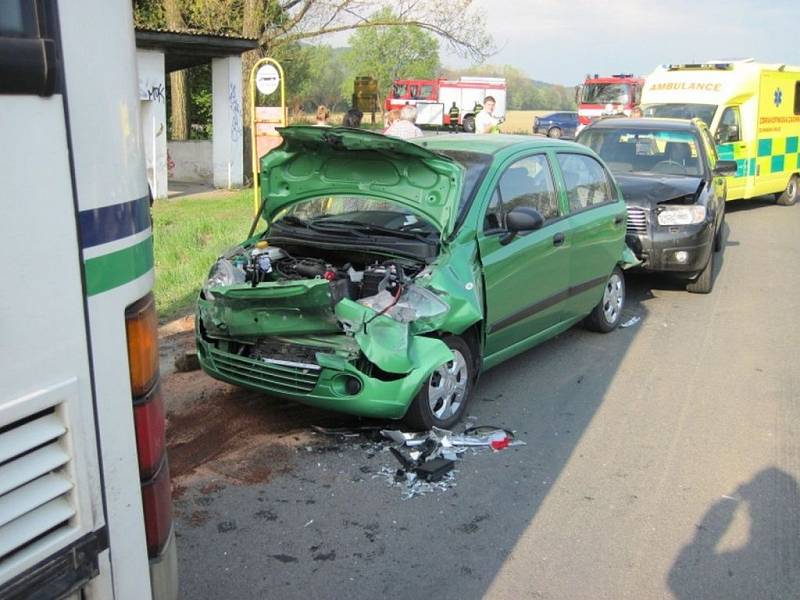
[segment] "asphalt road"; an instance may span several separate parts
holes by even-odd
[[[630,277],[627,316],[641,315],[638,325],[602,336],[576,328],[484,374],[468,413],[485,423],[513,428],[528,445],[496,453],[486,450],[461,460],[453,489],[407,500],[381,478],[371,477],[382,466],[396,466],[386,452],[370,458],[369,444],[310,435],[308,426],[331,419],[329,415],[217,385],[201,395],[197,409],[169,419],[176,469],[176,507],[182,596],[186,598],[493,598],[636,599],[661,598],[779,599],[800,598],[800,377],[798,367],[800,272],[800,210],[755,201],[728,207],[726,244],[712,295],[691,295],[664,279]],[[223,437],[197,433],[220,423],[239,423]],[[213,413],[219,402],[233,408],[235,416]]]

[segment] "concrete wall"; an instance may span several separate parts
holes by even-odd
[[[154,198],[163,198],[167,196],[167,147],[166,102],[164,56],[161,51],[137,50],[138,84],[141,114],[141,126],[148,179]]]
[[[213,183],[216,188],[237,188],[243,185],[243,125],[241,80],[242,76],[241,58],[238,56],[212,59],[212,110],[213,132]]]
[[[213,163],[212,154],[213,142],[209,140],[176,141],[170,140],[167,144],[169,158],[168,169],[170,181],[198,183],[211,185],[213,181]]]

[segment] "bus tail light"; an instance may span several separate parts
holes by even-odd
[[[148,553],[151,558],[157,556],[167,543],[172,526],[171,492],[169,470],[167,462],[165,459],[158,473],[152,480],[142,483],[142,496]]]
[[[130,376],[139,470],[148,554],[152,558],[159,555],[168,541],[172,526],[171,487],[165,441],[165,408],[158,383],[159,365],[157,322],[154,298],[151,293],[129,306],[125,313]]]
[[[156,386],[142,401],[134,403],[134,416],[140,476],[143,481],[155,475],[165,453],[165,412],[160,390],[160,386]]]
[[[133,397],[139,397],[145,395],[154,385],[158,376],[158,368],[159,360],[157,330],[157,320],[153,295],[149,294],[126,309],[126,325],[130,374]]]

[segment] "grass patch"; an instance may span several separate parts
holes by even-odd
[[[213,262],[227,248],[245,239],[251,222],[253,209],[252,190],[244,190],[237,194],[199,199],[194,198],[155,201],[152,212],[153,218],[155,269],[155,289],[157,310],[161,321],[167,321],[191,312],[197,294]]]

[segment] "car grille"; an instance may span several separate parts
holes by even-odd
[[[647,217],[645,212],[643,209],[634,207],[627,207],[627,232],[636,234],[647,233]]]
[[[294,363],[287,361],[274,361],[258,360],[229,353],[213,348],[209,348],[213,364],[220,373],[242,383],[277,392],[292,393],[308,393],[314,389],[320,374],[320,369],[318,365]]]

